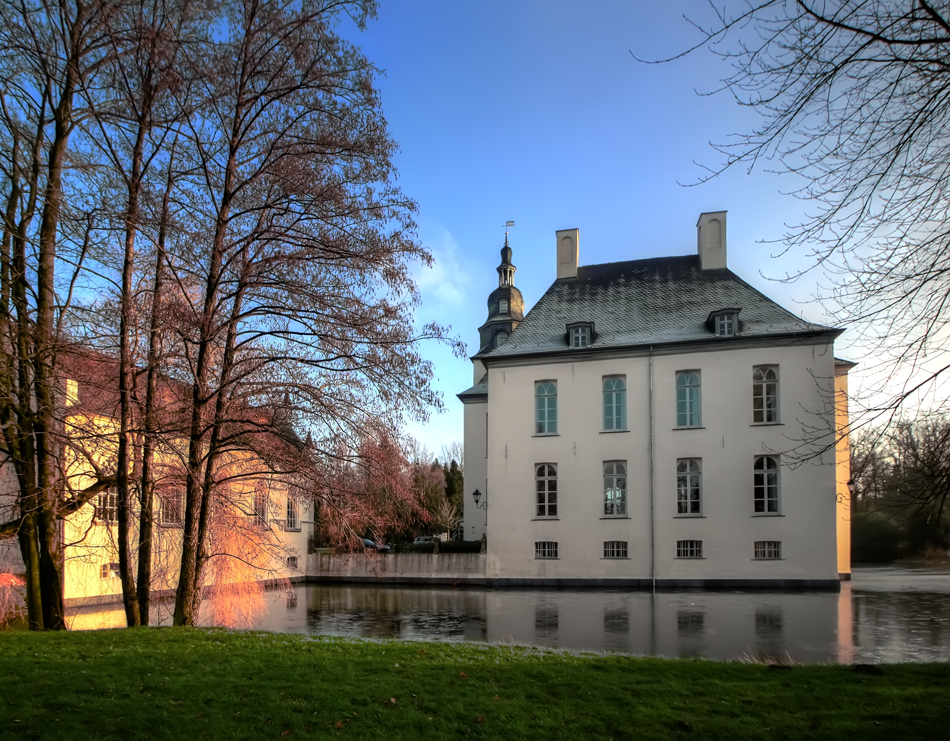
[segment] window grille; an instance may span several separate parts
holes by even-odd
[[[535,559],[558,559],[558,543],[553,541],[541,541],[539,542],[535,542]]]
[[[702,540],[679,540],[676,545],[676,558],[703,558]]]
[[[628,558],[628,541],[604,541],[604,559],[624,559]]]
[[[761,560],[774,560],[781,559],[781,541],[754,541],[754,558]]]

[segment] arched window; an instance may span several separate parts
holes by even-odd
[[[701,409],[700,376],[698,372],[689,371],[676,373],[676,398],[677,412],[676,423],[677,427],[701,427]]]
[[[551,381],[536,383],[536,434],[541,435],[557,434],[557,392],[556,383]]]
[[[774,366],[756,366],[753,370],[753,423],[775,423],[779,422],[778,405],[778,369]]]
[[[266,524],[267,520],[269,497],[269,493],[267,485],[264,481],[257,481],[255,485],[255,489],[253,501],[254,512],[254,516],[257,522],[262,526]]]
[[[623,377],[605,377],[603,381],[603,430],[626,430],[626,406],[625,381]]]
[[[604,485],[604,516],[626,516],[626,501],[627,497],[626,480],[626,463],[622,461],[608,461],[603,463]]]
[[[544,463],[536,465],[536,517],[557,517],[557,472],[556,465]]]
[[[754,466],[754,513],[761,514],[778,514],[780,510],[779,462],[777,456],[756,456]]]
[[[677,463],[677,515],[700,515],[702,511],[701,459],[680,459]]]

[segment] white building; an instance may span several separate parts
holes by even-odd
[[[578,229],[557,231],[557,279],[525,317],[507,241],[477,355],[473,356],[475,385],[458,395],[465,405],[465,538],[487,537],[486,579],[495,583],[597,584],[635,587],[658,586],[834,587],[850,574],[846,385],[850,363],[835,360],[833,342],[842,330],[808,323],[774,303],[726,267],[726,212],[701,214],[698,224],[698,254],[578,267]]]

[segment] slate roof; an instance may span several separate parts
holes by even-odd
[[[466,390],[458,394],[457,397],[464,402],[467,398],[475,401],[482,398],[487,397],[488,391],[488,373],[486,372],[479,381],[478,383]]]
[[[739,338],[719,338],[707,329],[706,321],[711,311],[731,307],[740,307],[741,338],[763,338],[827,332],[838,334],[840,330],[804,321],[768,298],[727,269],[702,270],[697,254],[611,263],[578,267],[577,279],[557,279],[524,318],[506,342],[487,353],[474,356],[492,359],[541,354],[545,355],[578,352],[568,347],[565,339],[566,325],[573,322],[593,322],[596,338],[588,350],[674,344],[734,341]]]

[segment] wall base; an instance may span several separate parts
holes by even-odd
[[[401,575],[385,576],[332,575],[323,574],[318,576],[308,576],[307,583],[398,584],[440,586],[462,586],[496,588],[583,589],[601,590],[608,589],[618,589],[634,591],[648,591],[654,588],[653,580],[647,579],[553,578],[513,578],[406,576]],[[768,591],[840,591],[840,581],[836,579],[657,579],[655,586],[657,591],[699,590],[731,590],[738,589]]]

